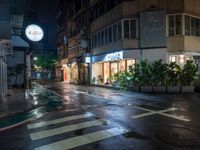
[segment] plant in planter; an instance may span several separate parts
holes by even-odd
[[[150,92],[150,94],[153,90],[153,88],[152,83],[153,85],[152,78],[152,66],[150,63],[149,65],[146,59],[145,61],[141,61],[140,64],[140,79],[141,91],[144,92]]]
[[[167,85],[167,91],[170,93],[179,93],[180,91],[180,80],[181,70],[180,66],[175,63],[176,62],[172,62],[167,66],[166,77],[166,81],[165,81]]]
[[[136,64],[129,66],[129,72],[131,76],[131,81],[130,82],[129,89],[130,91],[139,92],[140,90],[140,65],[141,64],[137,63]]]
[[[196,64],[194,64],[192,60],[188,60],[181,71],[181,77],[180,75],[181,80],[182,90],[183,93],[187,93],[194,92],[194,82],[195,78],[198,68]]]
[[[96,83],[96,77],[93,77],[91,83],[94,84]]]
[[[98,84],[103,84],[103,79],[102,75],[98,75],[97,79],[98,78],[97,80]]]
[[[152,65],[152,75],[153,87],[153,91],[156,93],[165,93],[166,91],[165,81],[167,69],[167,64],[163,64],[162,61],[163,60],[157,60],[159,61],[155,61]]]
[[[125,91],[125,89],[126,91],[128,87],[129,87],[131,79],[131,75],[130,72],[125,71],[121,71],[119,72],[114,75],[114,79],[118,82],[121,88],[121,90]]]

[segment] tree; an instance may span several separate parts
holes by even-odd
[[[54,55],[47,56],[43,55],[41,56],[37,57],[39,58],[33,63],[42,69],[44,70],[45,69],[49,70],[52,66],[54,64],[57,62],[57,57]]]

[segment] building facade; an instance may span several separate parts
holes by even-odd
[[[57,74],[61,73],[61,80],[66,81],[71,83],[84,84],[88,83],[89,78],[88,77],[89,68],[88,64],[85,63],[84,59],[89,50],[88,46],[89,32],[90,28],[89,27],[89,1],[87,0],[59,0],[57,3],[57,13],[58,31],[59,35],[58,42],[58,53],[60,61],[59,66],[56,67],[61,69],[62,70],[57,70]]]
[[[1,5],[0,6],[0,100],[6,94],[7,90],[7,68],[6,57],[6,53],[12,51],[11,40],[11,32],[10,15],[10,1],[2,0],[0,0]]]
[[[90,35],[92,40],[91,44],[92,58],[92,75],[91,77],[94,83],[99,83],[99,79],[104,84],[110,82],[111,76],[120,71],[128,70],[129,66],[141,60],[147,59],[150,62],[161,59],[165,62],[175,62],[182,66],[189,59],[194,59],[199,65],[200,51],[200,33],[199,35],[200,27],[200,0],[109,0],[111,1],[103,0],[90,0],[91,16],[91,23],[90,28],[91,30]]]
[[[90,71],[91,69],[90,80],[94,83],[108,84],[114,74],[120,71],[128,70],[129,66],[146,59],[151,62],[161,59],[166,63],[175,62],[181,66],[183,66],[186,61],[190,59],[194,60],[198,65],[200,62],[200,2],[199,0],[108,0],[91,0],[82,2],[82,1],[59,0],[57,6],[58,10],[58,14],[57,18],[58,22],[59,43],[58,47],[58,51],[60,58],[59,68],[61,69],[61,78],[64,80],[71,81],[75,80],[81,81],[81,75],[84,75],[84,71],[81,71],[82,63],[87,69],[87,65],[84,61],[84,54],[91,56]],[[82,48],[79,39],[86,39],[90,45],[86,49]],[[84,36],[80,38],[82,31]]]

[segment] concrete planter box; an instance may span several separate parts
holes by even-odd
[[[167,92],[170,93],[180,93],[181,87],[179,86],[167,86]]]
[[[182,93],[194,93],[195,87],[193,86],[182,86],[181,89]]]
[[[141,92],[148,93],[152,93],[153,91],[153,86],[141,86]]]
[[[166,86],[154,86],[153,89],[154,93],[166,93],[167,89]]]
[[[128,90],[134,92],[139,92],[140,91],[140,87],[138,86],[130,86],[129,85]]]

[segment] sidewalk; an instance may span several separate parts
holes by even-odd
[[[9,90],[8,93],[9,96],[5,96],[1,101],[0,99],[0,118],[7,116],[12,115],[16,113],[23,112],[32,108],[32,103],[31,98],[28,93],[27,90],[23,89],[11,89],[13,90]]]

